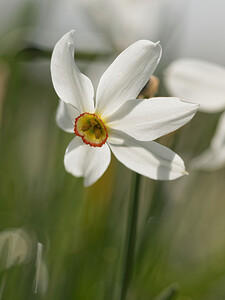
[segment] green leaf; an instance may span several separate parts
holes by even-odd
[[[47,49],[42,49],[35,46],[30,46],[28,47],[23,49],[18,52],[16,56],[19,60],[27,61],[39,59],[50,59],[51,57],[52,51]],[[102,53],[92,52],[80,51],[76,51],[75,57],[77,60],[90,61],[97,59],[103,59],[108,57],[113,53]]]
[[[168,287],[159,294],[154,300],[171,300],[176,298],[178,294],[179,290],[179,285],[176,283],[172,284],[172,285]]]

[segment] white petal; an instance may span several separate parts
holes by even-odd
[[[225,166],[225,111],[221,116],[214,135],[211,141],[211,143],[208,149],[207,149],[202,153],[191,161],[191,169],[195,169],[195,170],[199,169],[207,171],[213,171],[221,168]]]
[[[182,176],[186,174],[183,160],[175,153],[171,150],[153,141],[149,142],[143,142],[137,141],[129,137],[124,135],[124,145],[114,144],[109,144],[112,151],[118,160],[130,169],[147,177],[158,180],[172,180]]]
[[[147,82],[154,71],[161,57],[161,48],[160,44],[145,40],[140,40],[130,46],[120,54],[103,75],[100,80],[96,95],[97,109],[96,107],[97,112],[104,116],[110,115],[112,113],[128,99],[135,99]]]
[[[225,108],[225,69],[219,65],[204,61],[196,59],[187,58],[177,60],[171,63],[165,72],[164,81],[167,89],[170,95],[186,99],[192,102],[200,103],[200,111],[207,112],[216,112],[221,110]]]
[[[225,147],[221,148],[216,148],[214,149],[210,147],[198,156],[193,159],[190,164],[190,169],[195,170],[214,171],[215,171],[224,167],[225,165]]]
[[[114,129],[119,130],[129,135],[138,140],[145,141],[153,140],[171,132],[179,128],[192,119],[197,110],[200,105],[182,101],[178,98],[166,97],[158,98],[129,100],[113,114],[107,118],[107,126]]]
[[[109,148],[107,144],[105,144],[101,147],[92,147],[83,143],[82,139],[76,136],[70,143],[67,148],[64,159],[64,164],[67,171],[73,175],[77,177],[84,177],[84,185],[89,186],[96,182],[103,174],[106,170],[110,162],[111,158],[111,153]]]
[[[225,111],[221,116],[218,123],[215,133],[211,141],[211,147],[214,148],[220,148],[225,147]]]
[[[77,67],[74,60],[74,31],[70,31],[61,38],[58,42],[54,48],[51,60],[51,74],[53,83],[55,90],[58,95],[64,102],[69,103],[76,107],[80,112],[94,112],[94,99],[93,101],[94,92],[92,84],[89,78],[82,74]]]
[[[56,114],[56,122],[59,127],[63,130],[67,132],[74,132],[74,131],[75,117],[76,119],[79,115],[79,113],[78,111],[75,107],[70,104],[64,102],[60,99]]]
[[[110,145],[111,143],[115,145],[115,144],[122,145],[124,142],[123,133],[121,131],[115,130],[111,128],[110,129],[109,131],[108,129],[108,137],[107,141]]]

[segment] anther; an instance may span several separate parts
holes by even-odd
[[[90,123],[93,129],[96,125],[98,125],[98,122],[96,120],[92,119],[90,119]]]
[[[81,130],[84,132],[88,130],[89,128],[90,130],[91,125],[87,123],[88,124],[83,125]]]
[[[100,129],[96,126],[94,129],[94,131],[96,139],[99,139],[101,136],[101,129]]]

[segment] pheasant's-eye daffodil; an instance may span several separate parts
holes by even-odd
[[[132,170],[150,178],[162,180],[171,180],[186,174],[183,160],[171,150],[153,141],[153,140],[171,132],[182,126],[192,118],[198,109],[198,105],[182,101],[177,98],[166,98],[136,99],[154,71],[161,57],[161,44],[145,40],[139,40],[130,46],[118,56],[101,77],[95,96],[91,80],[80,72],[74,61],[74,31],[70,31],[61,38],[54,48],[51,61],[51,72],[54,88],[60,99],[56,119],[58,126],[65,131],[74,133],[75,136],[66,149],[64,160],[66,170],[75,176],[84,178],[84,185],[89,186],[99,179],[107,169],[111,159],[111,150],[119,161]]]

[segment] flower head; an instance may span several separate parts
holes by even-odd
[[[216,113],[225,109],[225,69],[223,66],[210,62],[198,59],[188,58],[183,58],[174,61],[166,68],[164,78],[167,89],[170,94],[175,96],[180,97],[194,101],[200,104],[199,110],[203,112],[212,113]],[[200,169],[206,171],[213,171],[224,167],[225,163],[225,111],[221,116],[214,135],[208,148],[192,160],[190,165],[191,169]]]
[[[169,180],[177,178],[185,174],[185,168],[182,159],[171,150],[153,141],[155,139],[179,128],[191,119],[197,111],[198,105],[184,102],[176,98],[166,98],[136,99],[154,71],[161,57],[161,44],[145,40],[141,40],[133,44],[120,54],[101,77],[94,99],[94,90],[90,79],[81,73],[74,62],[74,31],[70,31],[61,38],[54,48],[51,63],[51,70],[53,85],[60,99],[56,118],[58,126],[68,132],[72,132],[76,135],[67,148],[64,160],[65,167],[67,171],[78,177],[84,177],[84,185],[89,186],[101,177],[109,165],[111,158],[111,150],[119,161],[132,170],[150,178],[164,180]]]
[[[167,68],[164,73],[164,82],[169,93],[171,95],[185,99],[188,101],[193,101],[200,104],[199,111],[211,113],[218,112],[225,109],[225,68],[220,65],[206,61],[198,59],[190,58],[182,58],[172,62]]]
[[[193,170],[214,171],[218,170],[224,167],[225,165],[225,112],[223,112],[219,119],[215,132],[211,140],[209,147],[202,152],[197,157],[193,158],[190,164],[190,168]]]

